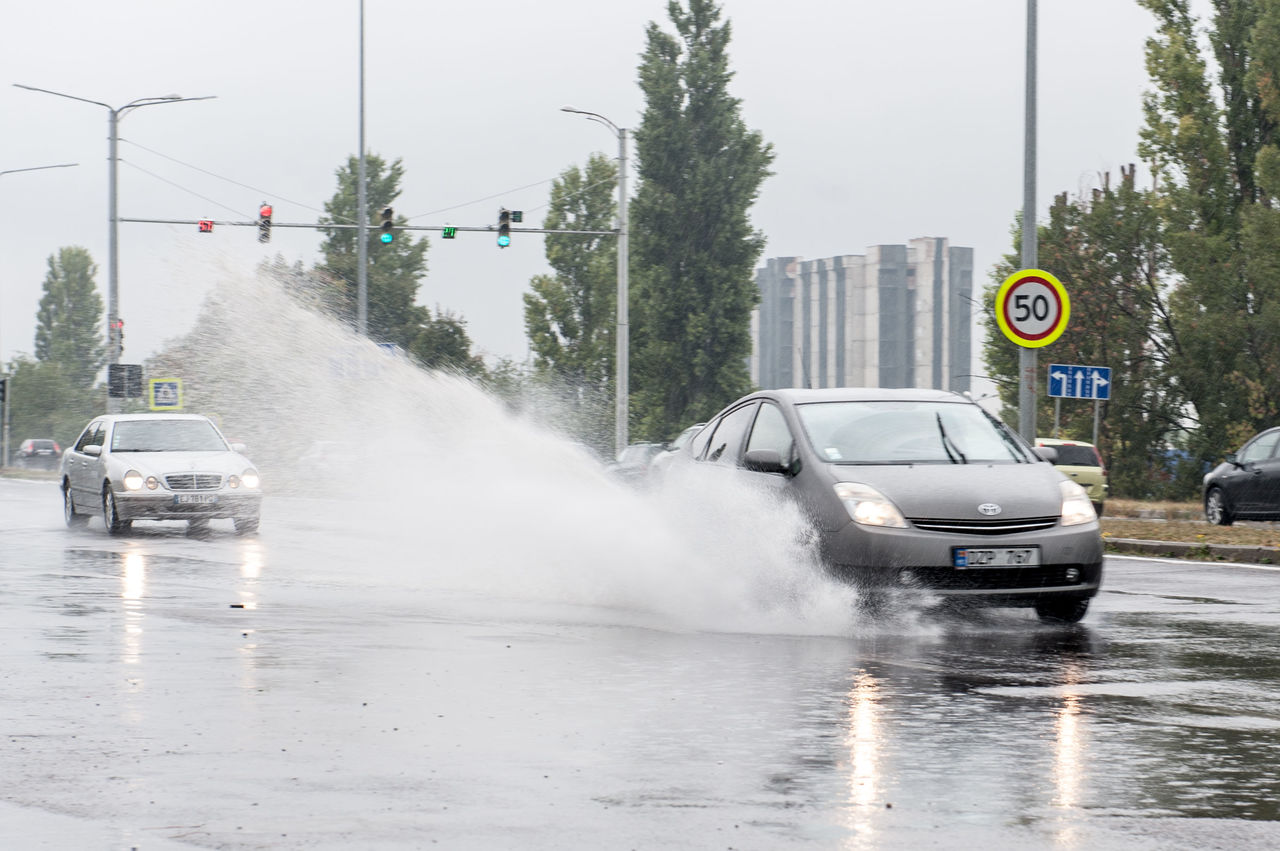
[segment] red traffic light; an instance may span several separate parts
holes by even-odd
[[[260,218],[270,218],[272,215],[272,206],[268,204],[264,204],[260,206],[259,213]]]

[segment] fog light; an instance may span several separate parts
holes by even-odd
[[[1065,570],[1065,580],[1069,583],[1077,583],[1080,579],[1080,572],[1079,568],[1072,567]]]

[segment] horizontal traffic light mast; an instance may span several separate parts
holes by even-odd
[[[128,218],[120,217],[119,222],[188,225],[199,227],[205,222],[215,226],[250,227],[259,227],[259,220],[243,221],[203,219],[166,219]],[[494,234],[498,232],[500,226],[493,224],[485,226],[428,226],[396,225],[395,230],[437,232],[451,231],[456,232],[477,232]],[[574,234],[583,235],[618,235],[618,229],[598,230],[552,229],[542,228],[509,227],[511,233]],[[328,224],[277,222],[272,221],[270,227],[275,228],[348,229],[358,229],[358,224]],[[378,230],[377,225],[365,226],[372,233]]]

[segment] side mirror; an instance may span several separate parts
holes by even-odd
[[[83,448],[84,454],[95,457],[99,457],[102,453],[102,445],[88,445]]]
[[[746,453],[743,459],[742,466],[749,471],[765,473],[787,473],[787,468],[783,463],[780,455],[776,450],[768,449],[756,449]]]
[[[1224,457],[1225,462],[1238,467],[1243,467],[1243,464],[1236,453],[1229,453]]]
[[[1034,448],[1035,454],[1045,461],[1051,464],[1057,463],[1058,455],[1058,449],[1048,446],[1038,446]]]
[[[247,453],[247,448],[246,444],[240,442],[230,443],[230,447],[232,451],[241,454]]]

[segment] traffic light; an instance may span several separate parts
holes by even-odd
[[[121,352],[123,345],[123,333],[124,323],[123,319],[118,317],[111,321],[109,337],[109,344],[114,344],[117,353]]]
[[[499,213],[497,245],[501,248],[509,247],[511,241],[510,234],[511,211],[505,208],[501,208]]]
[[[7,396],[7,390],[8,378],[0,378],[0,409],[4,406]]]
[[[261,243],[266,243],[270,241],[273,210],[271,204],[263,203],[259,209],[259,216],[258,225],[259,229],[258,240]]]
[[[380,241],[384,244],[391,244],[394,240],[394,212],[391,207],[387,207],[382,210],[381,230]]]

